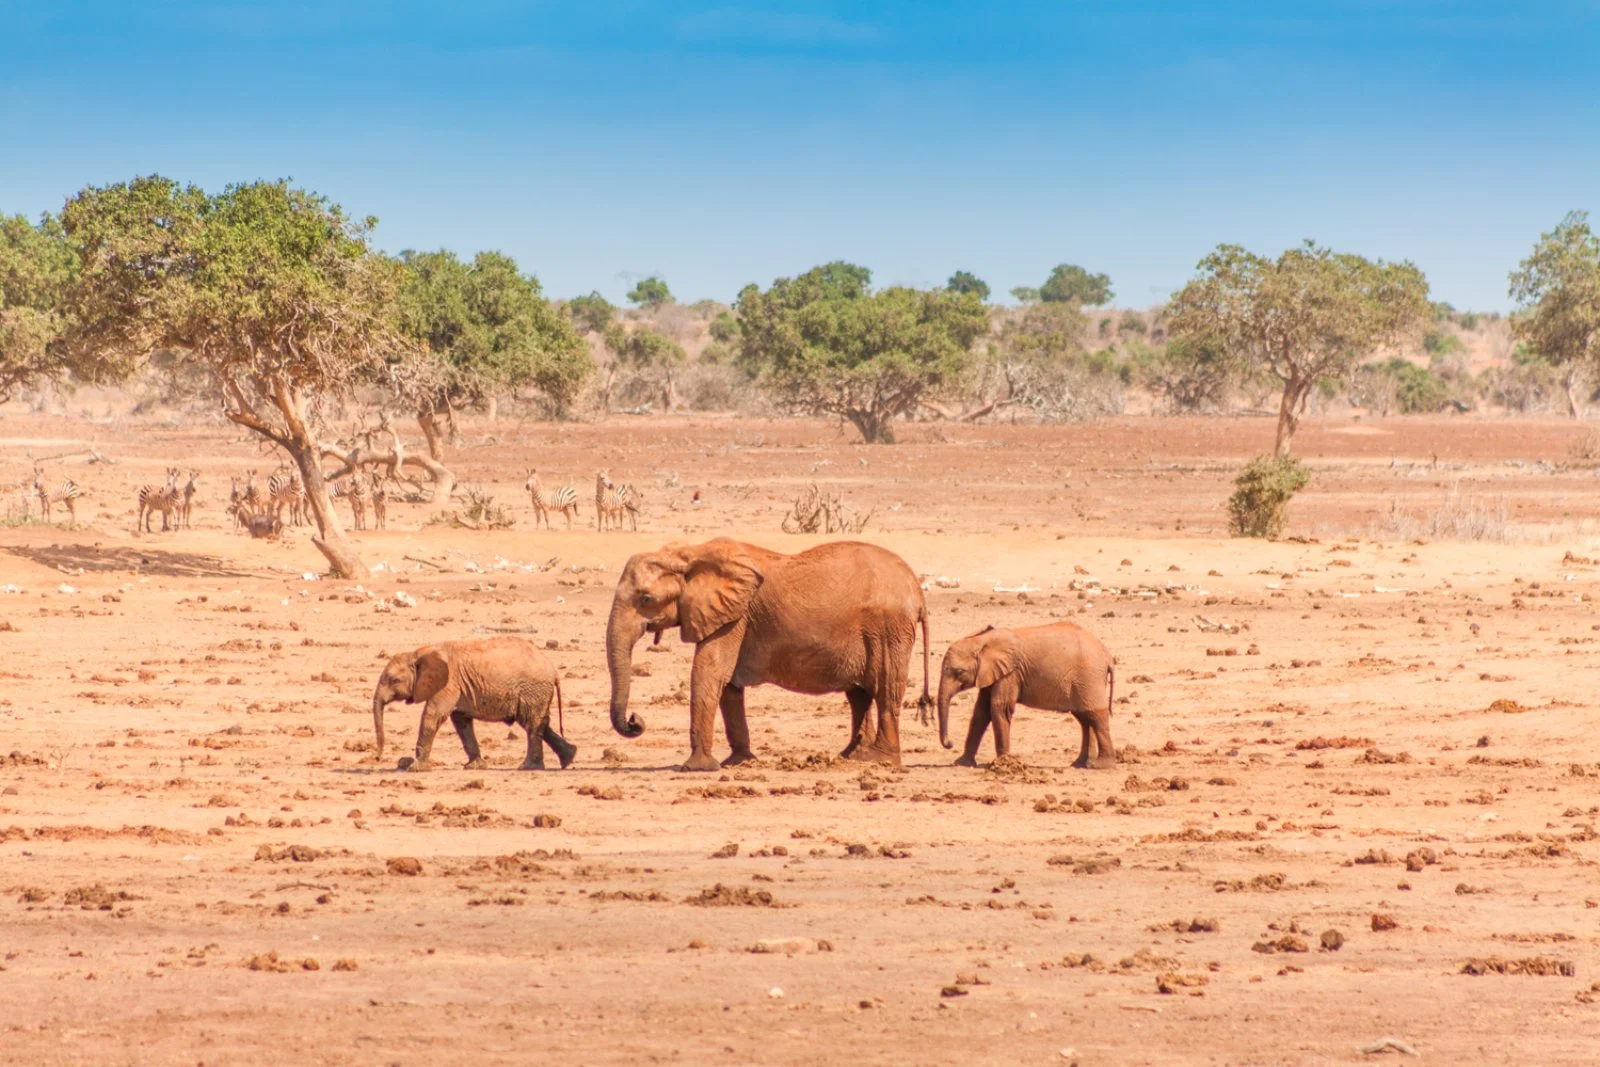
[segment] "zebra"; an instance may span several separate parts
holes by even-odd
[[[546,528],[550,528],[549,513],[554,512],[564,513],[569,531],[578,513],[578,501],[575,489],[569,485],[545,492],[536,470],[529,469],[524,488],[530,495],[535,515],[535,529],[542,517]]]
[[[625,506],[621,496],[614,486],[606,472],[602,471],[597,473],[596,488],[596,499],[597,529],[602,532],[606,530],[609,523],[619,530]]]
[[[337,499],[342,497],[348,500],[352,511],[353,529],[358,531],[366,529],[365,517],[367,504],[371,498],[371,491],[358,470],[347,478],[335,483],[330,492],[330,498]]]
[[[643,494],[631,483],[622,483],[612,487],[621,501],[622,507],[630,522],[630,528],[636,532],[638,515],[643,501]],[[620,529],[620,520],[617,528]]]
[[[290,525],[302,525],[305,508],[305,497],[298,470],[281,468],[268,478],[266,492],[266,504],[273,514],[281,519],[283,509],[288,508]]]
[[[181,529],[192,529],[191,519],[193,500],[197,492],[197,481],[200,471],[191,469],[186,483],[181,490],[181,499],[178,503],[178,524]]]
[[[386,478],[373,471],[371,477],[372,486],[370,493],[375,529],[385,529],[387,525],[387,516],[386,512],[387,498]]]
[[[69,478],[64,479],[52,488],[45,483],[42,468],[36,466],[33,486],[40,502],[44,522],[48,524],[50,520],[52,504],[57,503],[64,504],[69,514],[69,526],[75,526],[76,520],[75,509],[77,500],[81,495],[81,491],[73,480]]]
[[[161,511],[163,518],[163,532],[170,531],[169,516],[179,510],[181,494],[177,482],[180,472],[178,468],[167,468],[164,486],[149,482],[139,488],[137,498],[139,511],[136,528],[152,533],[151,520],[155,511]]]

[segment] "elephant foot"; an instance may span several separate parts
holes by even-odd
[[[487,765],[485,761],[480,757],[468,761],[463,765],[464,769],[473,770],[484,769]]]
[[[746,750],[741,752],[734,752],[728,757],[721,761],[720,767],[729,767],[754,761],[757,759],[751,751]]]
[[[1086,765],[1088,769],[1099,770],[1104,770],[1115,769],[1118,765],[1118,761],[1115,755],[1100,755],[1088,761]]]
[[[864,745],[857,748],[846,758],[855,761],[873,763],[886,763],[897,767],[901,766],[901,758],[899,752],[892,752],[873,746]]]
[[[565,750],[557,753],[561,769],[567,769],[574,761],[577,750],[576,746],[572,746]]]
[[[544,770],[545,766],[543,762],[536,762],[525,760],[518,769],[524,771]]]
[[[974,755],[964,754],[955,759],[953,766],[959,766],[977,768],[977,762]]]
[[[425,772],[431,770],[431,763],[427,760],[418,760],[411,757],[403,757],[399,763],[397,769],[410,772]]]
[[[692,772],[716,771],[721,769],[722,765],[715,757],[708,753],[694,753],[679,767],[679,771]]]

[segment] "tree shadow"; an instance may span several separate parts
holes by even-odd
[[[250,578],[258,575],[232,569],[221,558],[199,554],[128,548],[101,548],[88,545],[52,545],[48,546],[4,546],[0,550],[55,569],[82,570],[86,572],[124,572],[155,576],[189,578]]]

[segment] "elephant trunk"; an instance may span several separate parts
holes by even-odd
[[[952,749],[953,745],[949,738],[948,729],[950,704],[960,690],[959,683],[946,676],[941,678],[937,702],[937,713],[940,742],[945,749]]]
[[[374,723],[377,758],[382,759],[385,742],[383,717],[386,704],[381,687],[374,693],[373,704],[373,719]]]
[[[611,685],[610,716],[612,727],[620,735],[630,739],[644,733],[645,723],[636,715],[628,712],[632,672],[632,650],[645,631],[644,622],[630,608],[619,602],[614,602],[608,623],[606,653]]]

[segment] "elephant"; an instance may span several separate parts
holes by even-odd
[[[948,747],[948,714],[951,701],[958,693],[975,686],[978,690],[964,750],[955,764],[975,767],[977,751],[989,725],[993,723],[996,757],[1009,755],[1011,724],[1016,703],[1047,710],[1072,712],[1081,726],[1081,746],[1074,767],[1100,769],[1114,768],[1117,760],[1109,729],[1114,690],[1113,657],[1094,635],[1072,622],[1062,621],[1044,625],[1013,629],[988,628],[952,643],[942,661],[937,711],[941,741]]]
[[[841,755],[847,758],[901,764],[898,719],[919,623],[923,639],[923,694],[919,704],[925,722],[930,708],[927,609],[917,577],[900,557],[874,544],[834,541],[791,555],[720,537],[699,545],[673,545],[629,558],[617,583],[608,623],[606,649],[611,686],[610,711],[612,727],[624,737],[638,737],[646,726],[629,708],[633,648],[646,632],[658,643],[663,632],[676,628],[684,642],[696,645],[690,679],[690,755],[682,770],[709,771],[753,760],[745,711],[745,689],[766,683],[804,694],[845,693],[852,713],[852,737]],[[731,755],[719,763],[712,754],[714,718],[720,709]],[[878,711],[876,728],[867,716],[874,703]]]
[[[446,717],[451,718],[468,758],[467,769],[483,766],[473,724],[474,719],[518,724],[527,732],[527,755],[520,769],[544,769],[543,744],[548,744],[558,757],[563,770],[571,764],[577,748],[549,725],[548,714],[552,695],[562,713],[560,683],[553,665],[530,640],[512,635],[486,639],[443,642],[392,656],[379,678],[372,701],[377,755],[381,759],[384,748],[383,714],[388,703],[403,699],[409,704],[424,703],[413,762],[402,761],[402,769],[427,770],[434,736]]]

